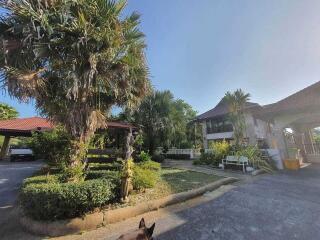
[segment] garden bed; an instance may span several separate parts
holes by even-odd
[[[130,196],[129,202],[124,204],[115,203],[106,207],[111,209],[128,206],[132,206],[145,201],[153,200],[158,199],[174,194],[187,191],[201,187],[221,179],[221,177],[214,175],[210,175],[193,171],[185,170],[170,168],[163,168],[160,172],[160,178],[155,187],[153,188],[145,189],[142,191],[133,191]]]
[[[65,183],[60,180],[61,174],[55,169],[39,172],[34,176],[25,180],[21,191],[20,198],[21,205],[26,215],[36,220],[47,221],[51,221],[67,219],[84,216],[86,214],[106,210],[117,209],[136,205],[140,203],[158,199],[174,194],[184,192],[204,186],[220,179],[220,177],[192,171],[169,168],[165,168],[161,169],[159,164],[150,161],[138,165],[133,182],[135,189],[131,192],[128,203],[120,203],[119,199],[120,179],[119,163],[109,164],[93,164],[87,173],[85,181],[78,183]]]

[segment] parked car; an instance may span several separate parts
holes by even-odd
[[[11,146],[9,150],[10,161],[12,162],[19,161],[31,161],[35,160],[35,158],[32,150],[29,148],[22,146]]]

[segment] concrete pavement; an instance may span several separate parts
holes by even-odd
[[[93,239],[114,240],[123,233],[136,228],[141,217],[145,218],[148,226],[156,221],[155,239],[160,240],[228,240],[232,239],[247,240],[272,240],[301,239],[316,240],[320,239],[320,165],[314,165],[292,172],[286,171],[272,175],[263,175],[248,181],[244,181],[236,187],[232,187],[217,195],[216,191],[193,201],[193,204],[186,203],[159,211],[150,213],[93,231],[77,235],[58,238],[60,240],[72,240]]]
[[[27,177],[31,175],[36,171],[42,167],[43,163],[41,162],[29,162],[13,163],[6,161],[0,161],[0,239],[6,239],[6,236],[10,235],[10,238],[15,235],[18,236],[23,236],[24,239],[35,239],[33,236],[26,234],[22,231],[20,226],[18,222],[18,213],[14,207],[16,204],[17,198],[22,181]],[[19,237],[15,238],[19,240]]]

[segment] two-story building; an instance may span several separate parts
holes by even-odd
[[[223,140],[232,141],[233,139],[233,127],[229,119],[228,114],[230,113],[229,108],[226,102],[222,99],[214,108],[198,116],[197,116],[196,120],[201,123],[203,131],[203,144],[206,149],[210,143],[210,142]],[[247,102],[245,108],[245,131],[244,135],[248,143],[253,144],[264,141],[265,139],[267,128],[267,123],[264,121],[255,117],[255,113],[261,110],[262,107],[258,103]]]
[[[262,106],[256,103],[248,102],[245,107],[245,124],[246,128],[244,134],[246,139],[249,144],[259,144],[266,148],[277,149],[280,153],[282,159],[289,157],[290,149],[294,148],[299,149],[305,160],[320,162],[320,144],[314,141],[312,132],[314,128],[320,128],[320,81],[319,81],[275,103]],[[214,108],[196,117],[196,121],[201,123],[203,132],[203,145],[207,149],[211,141],[217,141],[225,139],[229,141],[233,141],[233,127],[228,119],[229,109],[227,103],[221,100]],[[292,133],[287,135],[288,130]]]

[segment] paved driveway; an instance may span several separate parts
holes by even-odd
[[[26,240],[35,239],[34,237],[24,233],[21,228],[19,224],[18,218],[19,216],[17,210],[14,208],[22,181],[27,177],[31,175],[43,165],[41,162],[32,162],[18,163],[2,162],[1,160],[0,165],[0,239],[24,239]],[[16,234],[16,237],[11,236]]]
[[[42,166],[42,163],[36,162],[14,163],[4,162],[0,162],[0,209],[12,206],[15,202],[22,180],[31,175]]]
[[[262,177],[254,182],[241,185],[228,192],[219,198],[215,200],[178,213],[173,217],[164,218],[157,221],[157,240],[199,240],[212,239],[216,240],[220,239],[227,240],[233,239],[237,240],[248,239],[270,240],[285,239],[309,239],[320,240],[320,165],[313,165],[296,172],[290,172],[269,176]]]

